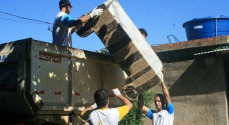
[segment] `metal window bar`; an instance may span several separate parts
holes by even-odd
[[[178,38],[173,35],[168,35],[167,38],[170,44],[171,44],[171,40],[170,37],[172,36],[174,38],[175,42],[179,42],[179,40],[177,39]]]

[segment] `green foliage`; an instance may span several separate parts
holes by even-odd
[[[227,49],[228,49],[228,46],[224,46],[226,45],[222,46],[217,47],[219,48],[212,49],[214,50]]]
[[[110,55],[109,50],[108,52],[107,48],[101,48],[103,49],[98,50],[100,51],[96,50],[97,53],[105,54],[106,55]]]
[[[136,100],[132,102],[133,106],[133,107],[129,113],[119,122],[119,125],[143,125],[145,121],[144,120],[145,116],[139,109],[138,111],[138,107],[137,100]],[[148,108],[152,102],[154,95],[153,91],[149,90],[151,91],[146,91],[144,94],[144,103]]]

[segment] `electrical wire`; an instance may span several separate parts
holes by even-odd
[[[23,19],[34,21],[35,21],[48,24],[54,24],[49,22],[33,19],[29,19],[31,18],[22,17],[17,15],[15,15],[1,11],[0,12],[1,13],[12,16],[17,17]]]
[[[22,21],[10,19],[4,18],[0,18],[0,19],[4,20],[8,20],[18,22],[30,23],[41,24],[46,24],[48,23],[44,23],[32,22]]]

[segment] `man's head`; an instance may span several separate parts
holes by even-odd
[[[68,13],[69,14],[72,7],[72,6],[69,0],[61,0],[59,1],[59,5],[60,11],[63,7],[65,9],[66,13]]]
[[[98,108],[105,107],[108,102],[109,96],[108,92],[106,92],[108,91],[104,89],[101,89],[97,90],[94,94],[94,99],[96,103]]]
[[[155,97],[154,102],[155,100],[155,105],[158,111],[162,111],[160,110],[164,109],[165,102],[164,97],[164,95],[162,94],[156,94]]]
[[[144,28],[139,28],[139,30],[145,39],[148,35],[148,34]]]

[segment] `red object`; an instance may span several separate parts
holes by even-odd
[[[109,97],[115,97],[115,95],[109,95]]]
[[[80,93],[76,92],[75,91],[75,96],[80,96]]]
[[[37,92],[40,94],[44,94],[46,92],[43,90],[39,91],[41,92]]]
[[[55,91],[54,94],[59,95],[61,95],[61,91],[57,91],[59,92]]]

